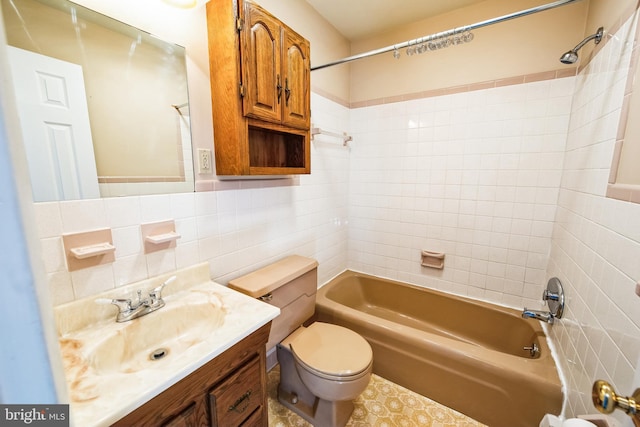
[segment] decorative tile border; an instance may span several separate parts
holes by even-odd
[[[462,93],[494,88],[521,84],[539,81],[570,77],[577,75],[578,67],[573,67],[550,71],[524,75],[462,85],[407,94],[389,97],[380,98],[364,101],[353,102],[348,105],[353,109],[384,104],[408,101],[418,99]]]
[[[431,97],[441,96],[475,91],[534,82],[576,76],[584,66],[579,67],[572,67],[549,71],[504,78],[493,80],[443,88],[424,91],[388,97],[378,98],[364,101],[348,102],[318,87],[313,87],[312,91],[317,94],[347,108],[353,109],[371,106],[407,101]]]
[[[245,189],[268,188],[288,186],[300,186],[300,176],[285,176],[283,177],[263,178],[231,177],[220,179],[195,181],[195,192],[212,191],[237,190]]]
[[[150,183],[173,182],[186,182],[184,174],[183,175],[174,177],[168,176],[116,176],[112,177],[106,176],[102,176],[98,177],[98,183]]]

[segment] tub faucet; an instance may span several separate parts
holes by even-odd
[[[142,290],[137,290],[137,301],[134,302],[130,299],[99,299],[95,302],[102,304],[112,304],[118,306],[118,314],[116,318],[116,322],[126,322],[145,315],[162,308],[165,304],[161,294],[164,287],[175,280],[177,276],[173,276],[149,292],[146,298],[142,298]]]
[[[553,324],[555,316],[550,312],[541,311],[535,310],[530,310],[525,307],[522,314],[522,318],[532,318],[543,321]]]
[[[529,310],[525,307],[522,313],[522,318],[531,318],[547,322],[553,325],[555,318],[559,319],[562,318],[564,310],[564,293],[562,284],[557,277],[553,277],[547,282],[547,287],[543,292],[542,299],[549,307],[550,311]]]

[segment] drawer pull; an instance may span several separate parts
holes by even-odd
[[[245,411],[249,405],[249,400],[252,392],[249,390],[237,400],[234,404],[229,406],[228,412],[234,411],[238,413],[241,413]]]

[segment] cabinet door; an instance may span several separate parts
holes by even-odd
[[[283,59],[284,88],[283,123],[290,126],[303,129],[309,129],[310,125],[310,96],[309,92],[310,82],[310,60],[309,56],[310,48],[309,43],[303,38],[287,28],[284,32],[283,41],[284,46]]]
[[[274,18],[258,6],[249,2],[245,2],[245,13],[243,29],[241,35],[243,41],[241,54],[244,95],[243,102],[243,114],[247,116],[277,123],[281,123],[282,111],[280,104],[283,93],[283,85],[281,73],[281,29],[279,21]]]

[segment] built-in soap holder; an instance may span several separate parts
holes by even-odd
[[[115,261],[115,249],[110,228],[63,235],[63,242],[67,264],[68,271],[74,271],[103,264],[110,263]]]
[[[421,254],[421,265],[425,267],[436,269],[443,269],[444,267],[445,254],[440,252],[435,252],[423,250]]]
[[[101,243],[79,247],[75,247],[70,249],[70,251],[76,259],[84,259],[92,257],[96,257],[102,255],[114,252],[116,247],[112,245],[113,244],[106,242]]]
[[[175,241],[181,237],[181,235],[174,231],[169,232],[155,235],[149,235],[145,236],[145,241],[157,245]]]
[[[144,248],[145,254],[176,247],[176,242],[181,236],[175,229],[175,222],[171,220],[159,222],[144,224],[141,225],[141,231],[144,244]]]

